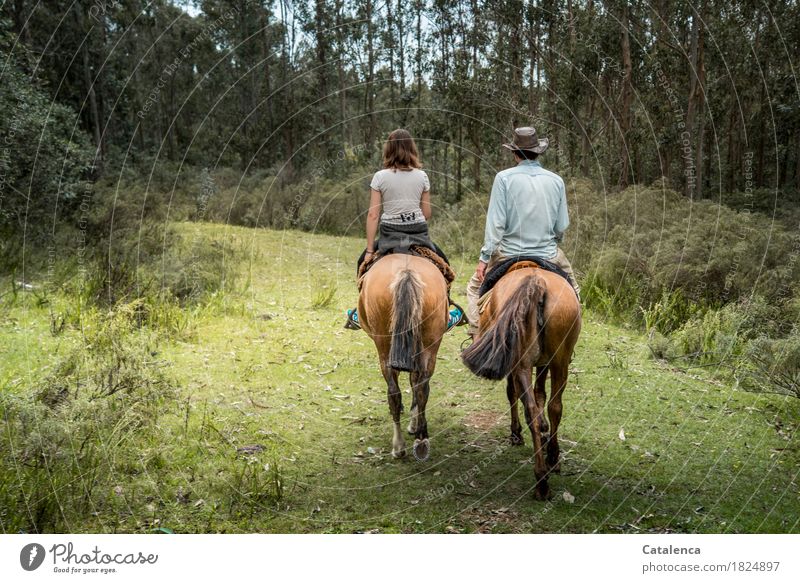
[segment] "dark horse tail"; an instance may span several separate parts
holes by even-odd
[[[391,322],[391,341],[389,357],[389,366],[395,370],[411,372],[422,370],[419,362],[422,351],[422,336],[420,328],[422,317],[423,295],[423,284],[416,273],[408,268],[399,272],[390,287],[393,297],[393,306]]]
[[[505,304],[495,316],[495,319],[478,339],[462,353],[462,359],[466,366],[476,375],[492,380],[499,380],[507,377],[529,349],[535,351],[532,356],[535,363],[541,345],[538,338],[541,328],[542,306],[544,297],[543,288],[536,275],[530,275],[524,279]]]

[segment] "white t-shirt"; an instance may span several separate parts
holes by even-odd
[[[384,169],[375,173],[370,185],[372,189],[379,191],[382,195],[383,212],[381,218],[381,222],[396,224],[405,224],[425,222],[420,206],[422,193],[430,190],[430,183],[427,175],[424,171],[417,169],[406,170]]]

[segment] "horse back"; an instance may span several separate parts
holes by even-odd
[[[386,256],[378,260],[365,275],[359,298],[359,315],[362,327],[371,337],[389,334],[391,323],[391,313],[393,302],[392,284],[403,271],[408,270],[414,271],[423,285],[423,311],[424,317],[423,326],[426,336],[443,334],[446,329],[448,303],[446,282],[439,269],[428,260],[418,256],[394,253]]]
[[[538,285],[544,289],[541,319],[544,324],[544,336],[540,358],[541,362],[549,362],[554,358],[564,355],[569,360],[581,330],[581,311],[580,304],[573,288],[561,275],[538,268],[531,267],[516,270],[507,274],[500,279],[493,290],[486,314],[487,321],[492,321],[493,317],[508,301],[517,289],[530,277],[536,277]]]
[[[549,358],[555,357],[560,353],[565,353],[570,358],[581,329],[581,307],[574,289],[571,284],[560,275],[543,270],[539,270],[539,275],[546,284],[546,292],[543,318],[545,325],[545,332],[544,351]]]

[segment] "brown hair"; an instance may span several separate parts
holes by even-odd
[[[383,149],[383,160],[384,168],[399,169],[409,170],[413,168],[421,168],[422,166],[416,145],[410,133],[404,129],[396,129],[390,133]]]
[[[521,150],[514,150],[514,154],[516,155],[521,159],[532,161],[536,160],[540,154],[531,151]]]

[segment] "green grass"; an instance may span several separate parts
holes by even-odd
[[[350,238],[205,225],[199,229],[206,240],[233,239],[254,261],[243,261],[237,290],[208,297],[162,340],[155,356],[178,389],[178,397],[164,401],[158,422],[128,434],[124,443],[104,443],[100,455],[108,472],[94,479],[87,511],[77,512],[65,499],[48,529],[77,532],[149,532],[159,527],[188,532],[800,532],[800,455],[797,435],[800,401],[786,397],[752,394],[715,381],[705,369],[681,371],[650,359],[645,337],[586,314],[565,397],[561,429],[563,473],[550,479],[555,498],[548,504],[534,501],[530,435],[524,447],[508,447],[509,419],[504,385],[475,379],[459,361],[463,329],[447,334],[440,351],[428,408],[432,455],[427,463],[391,459],[391,427],[384,385],[373,344],[364,333],[344,330],[344,311],[356,304],[354,261],[364,242]],[[49,309],[23,294],[0,315],[0,389],[18,395],[30,395],[59,359],[84,341],[74,325],[53,336]],[[3,528],[30,521],[31,501],[14,489],[18,469],[6,459],[0,489],[16,496],[17,504],[0,513]],[[474,264],[470,258],[453,262],[459,277],[453,298],[464,306],[463,288]],[[44,492],[63,487],[44,483]],[[411,401],[404,378],[406,408]],[[87,480],[76,470],[74,480]]]

